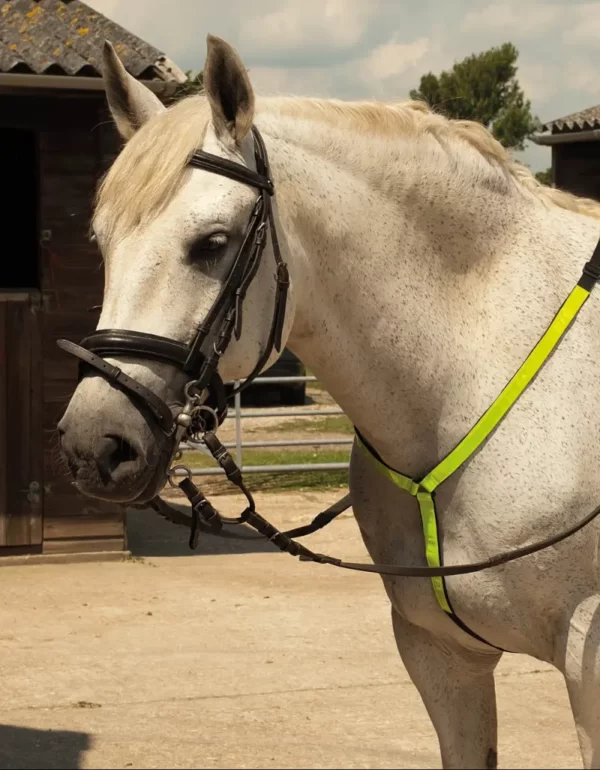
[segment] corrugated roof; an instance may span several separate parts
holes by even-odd
[[[186,75],[160,51],[142,40],[79,0],[0,0],[0,73],[27,73],[89,77],[101,77],[102,47],[105,40],[110,40],[129,73],[138,79],[184,82]]]
[[[551,131],[551,133],[559,133],[571,131],[586,130],[590,130],[600,128],[600,105],[588,108],[564,117],[545,123],[542,127],[542,131]]]

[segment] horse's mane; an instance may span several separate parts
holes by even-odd
[[[542,185],[528,168],[512,158],[510,154],[482,124],[472,121],[447,119],[419,101],[390,102],[356,101],[295,97],[263,97],[257,100],[257,113],[320,121],[364,135],[414,137],[426,134],[442,139],[466,142],[486,159],[539,199],[565,209],[600,219],[600,203],[556,189]],[[120,228],[128,231],[155,214],[173,197],[189,169],[187,163],[192,153],[201,146],[210,120],[210,109],[205,95],[193,95],[180,100],[144,124],[122,150],[99,187],[96,202],[98,210],[104,207],[118,215]]]

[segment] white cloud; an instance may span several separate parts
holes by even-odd
[[[392,40],[376,48],[365,58],[357,57],[331,66],[291,68],[279,67],[250,67],[250,75],[255,88],[261,93],[309,95],[328,97],[340,96],[340,89],[354,88],[354,93],[346,94],[351,97],[385,96],[390,95],[395,98],[407,96],[409,88],[400,78],[413,70],[412,79],[418,85],[417,66],[428,52],[429,42],[425,37],[410,43],[402,43]],[[362,89],[359,94],[359,83]]]
[[[531,39],[543,36],[549,26],[555,25],[562,17],[564,10],[563,5],[539,1],[535,2],[496,2],[481,8],[469,10],[465,15],[463,23],[464,29],[472,31],[487,29],[518,37]]]
[[[250,74],[252,83],[257,92],[266,95],[289,95],[331,97],[336,95],[335,80],[336,71],[326,68],[314,68],[290,69],[282,67],[251,67]]]
[[[578,55],[570,58],[566,66],[566,73],[568,80],[573,88],[588,94],[596,99],[600,99],[600,74],[596,62],[587,57],[582,55]]]
[[[574,23],[566,29],[563,35],[563,41],[572,44],[587,44],[598,45],[600,42],[600,4],[597,2],[586,2],[574,7],[571,14]]]
[[[545,121],[583,109],[600,101],[600,69],[596,64],[600,33],[600,0],[384,0],[169,0],[86,0],[87,3],[167,54],[183,69],[200,70],[204,65],[206,33],[221,35],[238,49],[258,91],[351,98],[406,98],[410,89],[418,87],[421,76],[430,71],[437,73],[465,57],[511,40],[519,50],[517,77],[532,103],[532,111]],[[541,149],[534,146],[524,154],[535,169],[548,165]]]
[[[273,51],[280,51],[304,47],[313,48],[317,45],[343,49],[351,47],[359,42],[363,34],[368,16],[377,12],[378,3],[374,0],[313,0],[288,0],[277,8],[243,21],[240,27],[239,41],[242,45],[252,48],[267,46]]]
[[[518,81],[526,95],[531,101],[539,105],[543,105],[553,98],[561,88],[562,78],[561,79],[562,69],[558,64],[539,63],[529,61],[519,62],[517,77]]]
[[[360,64],[360,73],[362,78],[368,82],[373,81],[381,81],[399,75],[416,66],[428,52],[431,43],[426,37],[420,38],[411,43],[404,43],[398,42],[395,36],[392,40],[374,49]]]
[[[105,15],[110,18],[113,18],[114,13],[118,10],[121,4],[121,0],[93,0],[89,5],[99,12]]]

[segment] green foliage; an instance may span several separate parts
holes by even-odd
[[[510,42],[478,54],[474,54],[453,65],[452,69],[437,76],[430,72],[422,76],[418,90],[411,90],[410,95],[412,99],[424,100],[433,108],[451,118],[477,121],[486,126],[504,147],[522,150],[526,139],[539,129],[539,121],[531,115],[531,103],[525,96],[516,79],[518,51]]]
[[[548,186],[552,185],[552,168],[548,168],[544,171],[538,172],[534,175],[538,181],[544,185]]]
[[[192,70],[187,70],[185,73],[188,79],[186,82],[178,85],[174,95],[174,99],[178,100],[182,98],[203,91],[203,71],[200,71],[194,74]]]
[[[354,427],[348,418],[344,415],[318,418],[302,418],[292,419],[288,418],[280,423],[269,428],[275,432],[283,432],[300,431],[308,433],[342,433],[350,435],[354,433]],[[316,383],[310,383],[311,386]]]
[[[243,465],[254,465],[307,464],[318,462],[348,462],[351,450],[351,446],[341,449],[325,449],[317,445],[316,447],[302,448],[247,448],[243,450]],[[185,462],[191,467],[215,467],[215,461],[209,456],[201,452],[190,451],[185,453]]]
[[[266,472],[248,475],[245,479],[253,491],[273,491],[345,488],[348,483],[348,470],[330,471],[309,470],[302,472]],[[312,449],[243,449],[243,460],[245,465],[273,465],[295,463],[309,464],[319,462],[349,462],[350,447],[338,450],[316,447]],[[203,490],[212,494],[231,494],[231,486],[222,475],[201,477]],[[215,461],[203,453],[190,451],[185,453],[185,462],[190,468],[215,467]]]

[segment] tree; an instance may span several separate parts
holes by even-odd
[[[542,184],[548,186],[552,186],[552,170],[553,169],[549,168],[544,171],[538,172],[535,175],[536,179]]]
[[[525,96],[516,78],[518,51],[510,42],[478,54],[474,54],[453,65],[452,69],[442,72],[439,77],[430,72],[422,77],[418,90],[411,90],[410,95],[412,99],[424,100],[433,108],[450,118],[474,120],[486,126],[505,147],[520,150],[524,149],[524,141],[540,128],[539,120],[531,115],[531,103]]]

